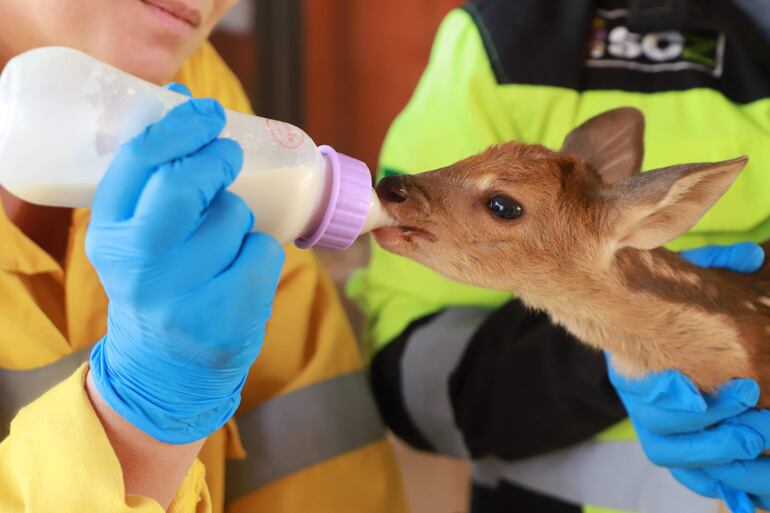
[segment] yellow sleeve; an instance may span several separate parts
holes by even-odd
[[[9,436],[0,444],[0,511],[4,513],[71,513],[91,512],[130,513],[163,513],[163,509],[156,501],[143,497],[125,495],[121,466],[93,409],[84,387],[88,366],[84,365],[69,378],[20,411],[12,423]],[[195,461],[169,511],[173,513],[203,513],[208,512],[203,466]]]
[[[0,513],[97,512],[163,513],[161,506],[153,500],[136,496],[126,497],[121,466],[85,392],[84,385],[87,366],[83,366],[72,376],[20,411],[12,423],[10,434],[0,445]],[[183,66],[175,78],[189,87],[195,96],[215,97],[228,109],[251,113],[250,105],[241,85],[207,41]],[[188,473],[168,511],[172,513],[209,513],[213,507],[205,481],[205,466],[197,459]]]

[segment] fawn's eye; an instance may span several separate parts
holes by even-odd
[[[490,198],[487,204],[488,209],[496,216],[503,219],[510,220],[520,217],[523,213],[523,207],[516,201],[510,197],[502,194],[497,194]]]

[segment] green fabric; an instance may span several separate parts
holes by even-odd
[[[624,419],[624,420],[614,425],[595,436],[597,440],[607,442],[619,442],[632,440],[636,439],[635,429],[629,419]]]
[[[734,105],[717,91],[705,89],[646,94],[617,91],[590,91],[582,93],[562,88],[525,85],[497,85],[479,31],[466,11],[456,10],[448,15],[439,30],[427,68],[409,104],[394,122],[384,143],[380,168],[389,174],[412,173],[442,167],[482,150],[492,144],[513,139],[558,148],[569,130],[593,115],[618,106],[636,106],[644,112],[647,120],[645,171],[678,163],[720,160],[748,153],[752,160],[728,193],[712,208],[693,230],[670,245],[671,249],[683,249],[711,243],[730,243],[743,240],[763,241],[770,238],[770,202],[768,196],[770,165],[770,98],[743,105]],[[450,306],[497,306],[512,298],[511,294],[490,291],[453,283],[411,261],[387,253],[373,245],[371,264],[354,276],[347,291],[368,316],[367,339],[375,349],[382,347],[418,318]]]
[[[409,105],[393,124],[384,143],[380,168],[388,170],[389,174],[421,171],[446,165],[484,149],[492,143],[514,137],[518,133],[511,124],[512,118],[495,105],[497,87],[476,29],[467,14],[460,10],[450,13],[439,30],[428,67],[419,84]],[[378,348],[398,335],[413,320],[448,306],[497,306],[509,299],[511,294],[487,291],[451,282],[409,260],[389,255],[373,244],[371,264],[365,271],[357,273],[350,282],[348,292],[367,315],[367,340]],[[450,75],[452,84],[439,84]]]
[[[670,244],[671,249],[679,250],[712,243],[723,244],[746,240],[763,241],[770,238],[770,137],[770,98],[743,105],[734,105],[717,91],[704,89],[648,94],[613,91],[591,91],[582,93],[562,88],[512,84],[501,86],[497,84],[478,29],[465,11],[457,10],[448,15],[439,30],[427,68],[409,104],[393,123],[383,146],[379,175],[414,173],[442,167],[485,149],[489,145],[513,139],[557,149],[570,129],[598,113],[618,106],[634,106],[646,113],[645,171],[678,163],[721,160],[748,153],[752,160],[728,193],[713,207],[691,232]],[[510,299],[512,294],[485,290],[452,282],[409,260],[387,253],[374,244],[370,266],[354,275],[347,291],[367,315],[367,339],[374,351],[399,335],[414,320],[450,306],[497,307]],[[630,440],[636,436],[628,419],[598,435],[600,441]],[[585,513],[623,513],[613,510],[584,506]]]
[[[586,505],[582,509],[584,513],[630,513],[624,511],[604,508]]]

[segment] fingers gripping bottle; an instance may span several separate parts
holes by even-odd
[[[98,183],[122,144],[162,117],[168,110],[187,100],[185,96],[142,80],[76,50],[62,47],[45,47],[28,51],[10,60],[0,76],[0,184],[17,197],[32,203],[66,207],[89,207]],[[227,110],[227,124],[221,136],[238,141],[244,150],[244,164],[239,176],[229,189],[243,198],[255,213],[255,231],[267,232],[283,243],[293,241],[300,247],[346,248],[362,233],[390,223],[372,189],[369,170],[364,163],[337,152],[329,146],[318,147],[301,129],[285,123]]]

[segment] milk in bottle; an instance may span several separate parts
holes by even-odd
[[[17,197],[33,203],[67,207],[89,207],[98,183],[122,144],[135,136],[188,97],[137,78],[77,50],[61,47],[44,47],[25,52],[10,60],[0,76],[0,184]],[[255,231],[267,232],[283,243],[293,241],[300,247],[322,247],[342,249],[352,244],[359,234],[391,223],[372,190],[370,173],[365,164],[325,146],[319,147],[300,129],[287,123],[226,110],[227,124],[221,135],[238,141],[244,150],[244,164],[239,176],[229,189],[243,198],[255,213]]]

